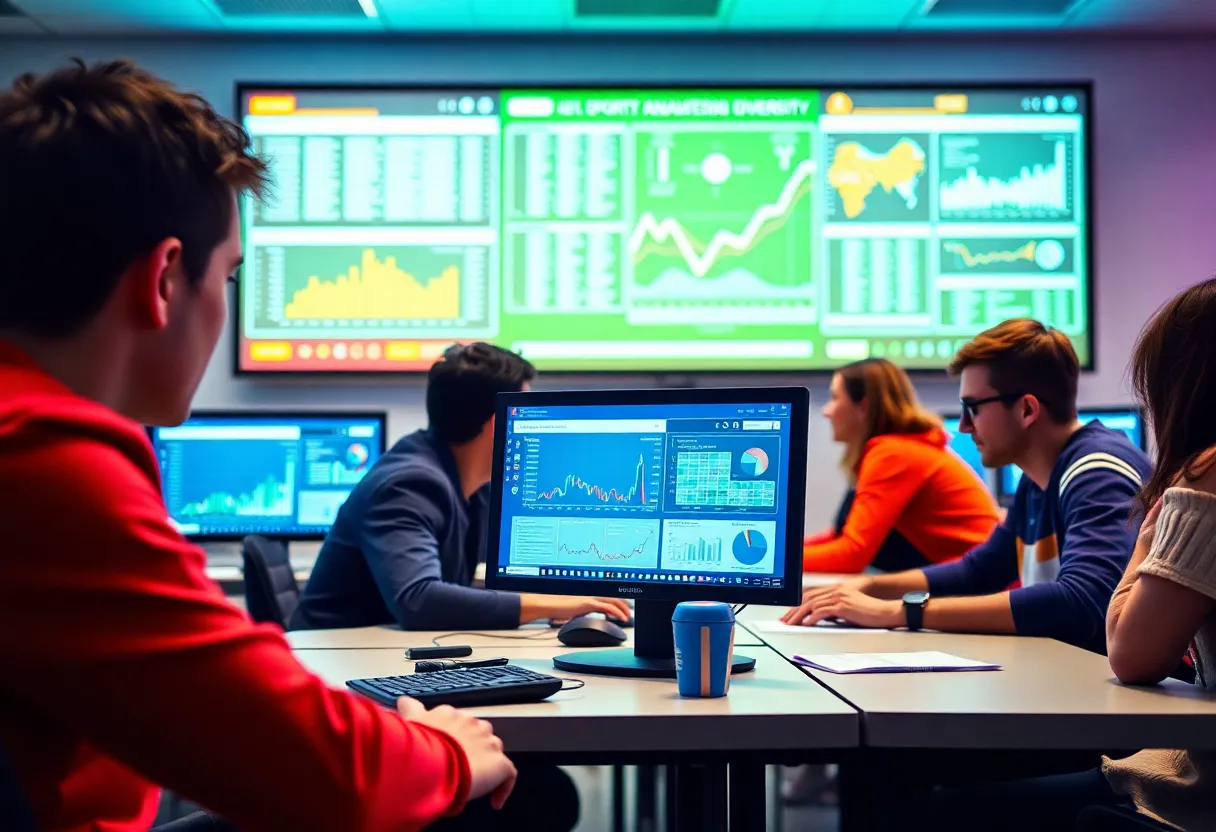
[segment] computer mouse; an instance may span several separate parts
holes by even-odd
[[[626,634],[621,627],[602,618],[584,616],[573,618],[561,627],[558,633],[558,640],[564,645],[574,647],[617,647],[626,640]]]

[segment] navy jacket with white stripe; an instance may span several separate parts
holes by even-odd
[[[1134,549],[1139,523],[1128,524],[1134,497],[1152,471],[1148,457],[1122,434],[1093,421],[1075,432],[1058,457],[1045,491],[1023,476],[1006,520],[989,539],[958,561],[926,568],[931,596],[986,595],[1004,590],[1020,580],[1009,596],[1018,635],[1051,637],[1105,655],[1105,617],[1108,604]]]

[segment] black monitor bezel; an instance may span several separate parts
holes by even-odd
[[[388,416],[387,411],[338,409],[321,409],[311,410],[289,409],[200,409],[191,411],[186,421],[199,418],[233,419],[260,418],[271,420],[289,421],[294,419],[329,418],[378,421],[380,426],[379,456],[384,456],[388,446],[387,438]],[[283,534],[270,534],[263,532],[237,533],[214,533],[200,532],[182,535],[188,540],[195,543],[213,543],[242,541],[249,534],[258,534],[269,539],[289,542],[294,541],[317,541],[325,539],[327,532],[318,532]],[[155,457],[155,432],[161,426],[145,426],[147,437]]]
[[[503,476],[500,466],[495,465],[492,479],[486,554],[486,586],[491,589],[561,595],[594,596],[618,596],[632,599],[673,601],[706,600],[743,604],[792,605],[801,598],[802,542],[804,537],[810,391],[804,387],[637,389],[633,390],[594,390],[499,393],[495,410],[494,460],[502,459],[505,450],[507,414],[510,407],[694,404],[790,404],[790,428],[784,584],[781,588],[699,584],[672,584],[660,582],[616,581],[518,577],[500,574],[498,567],[502,519]]]
[[[786,78],[780,81],[696,80],[683,79],[667,82],[615,82],[597,79],[574,83],[554,83],[536,80],[490,83],[431,82],[416,84],[387,82],[337,83],[330,81],[238,80],[234,85],[234,121],[244,125],[246,96],[254,93],[327,92],[430,92],[576,89],[581,90],[787,90],[792,91],[857,90],[898,91],[939,90],[943,92],[1035,91],[1074,90],[1085,94],[1083,141],[1085,227],[1081,236],[1085,239],[1087,269],[1084,278],[1086,297],[1086,360],[1079,368],[1084,374],[1097,371],[1097,319],[1096,276],[1097,271],[1095,181],[1095,101],[1093,80],[1061,77],[1020,81],[972,81],[899,80],[888,82],[839,80],[832,82]],[[795,373],[816,378],[829,377],[849,361],[841,360],[830,366],[805,366],[782,368],[672,368],[547,370],[540,361],[537,367],[548,375],[568,377],[623,376],[688,379],[720,377],[770,377]],[[362,378],[423,376],[428,369],[320,370],[300,370],[246,367],[242,362],[242,291],[237,292],[232,308],[232,369],[235,377],[347,377]],[[915,379],[941,375],[943,367],[915,367],[904,370]],[[244,198],[238,201],[244,243]]]

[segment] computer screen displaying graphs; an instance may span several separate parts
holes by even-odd
[[[1148,448],[1143,417],[1139,410],[1132,408],[1099,409],[1081,408],[1078,414],[1079,420],[1084,424],[1097,420],[1109,429],[1123,433],[1133,445],[1142,449]],[[1000,468],[998,479],[999,495],[1003,502],[1011,501],[1017,490],[1023,476],[1022,470],[1013,464]]]
[[[343,414],[307,416],[264,413],[242,414],[195,414],[181,426],[151,429],[151,438],[160,469],[166,505],[171,519],[182,533],[197,538],[238,538],[249,533],[295,538],[322,535],[328,530],[351,490],[383,452],[385,437],[384,414]]]
[[[244,371],[421,371],[455,341],[487,340],[517,351],[547,371],[816,370],[871,356],[888,357],[909,368],[941,368],[964,340],[1009,317],[1034,316],[1070,334],[1084,364],[1090,364],[1088,96],[1085,89],[1040,86],[1021,88],[450,89],[262,88],[241,91],[243,122],[270,163],[275,188],[269,201],[243,205],[247,265],[240,292],[238,367]]]
[[[790,404],[568,405],[512,409],[505,428],[499,567],[502,574],[526,577],[710,583],[755,586],[781,586],[787,509],[783,502],[789,470]]]

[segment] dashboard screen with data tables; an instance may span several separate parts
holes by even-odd
[[[512,349],[547,371],[823,371],[868,356],[887,357],[908,368],[939,369],[970,336],[1011,317],[1033,316],[1069,334],[1085,366],[1091,356],[1088,91],[1080,87],[454,89],[242,88],[242,121],[270,165],[273,187],[265,201],[245,200],[241,216],[246,255],[239,296],[237,367],[242,372],[425,371],[452,342],[484,340]]]
[[[328,531],[354,485],[359,482],[384,451],[386,418],[381,414],[298,416],[268,414],[228,415],[195,414],[180,426],[149,429],[153,447],[159,466],[165,503],[172,523],[187,537],[202,539],[236,539],[251,534],[290,538],[321,537]]]
[[[783,582],[789,465],[790,405],[786,404],[580,405],[512,409],[505,430],[498,567],[500,575],[537,578],[714,584],[780,588]]]

